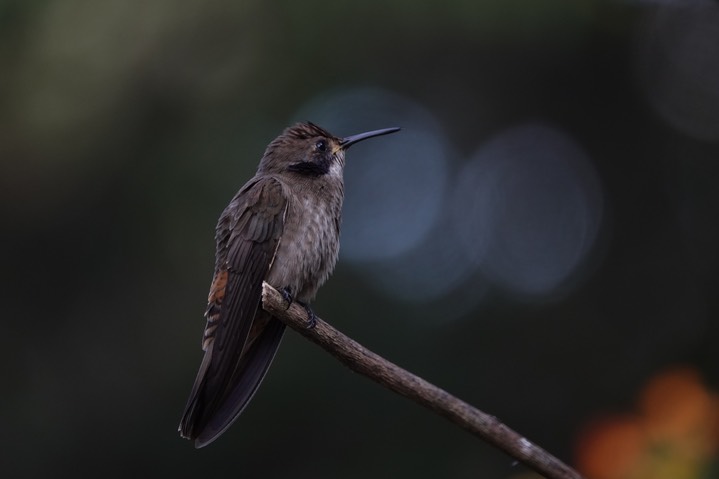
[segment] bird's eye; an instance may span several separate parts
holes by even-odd
[[[315,145],[315,146],[317,150],[322,152],[326,151],[326,144],[325,140],[318,140]]]

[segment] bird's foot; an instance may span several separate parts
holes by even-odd
[[[317,316],[307,303],[302,302],[293,298],[291,291],[289,287],[285,287],[280,290],[280,292],[287,305],[286,309],[289,309],[293,302],[297,302],[298,304],[304,308],[307,313],[308,324],[306,325],[307,329],[314,329],[317,323]]]
[[[306,311],[308,316],[308,323],[306,327],[308,329],[314,329],[317,323],[317,317],[313,310],[312,310],[308,304],[298,301],[296,302],[301,305]]]
[[[288,310],[294,300],[290,291],[289,287],[285,287],[280,290],[280,292],[287,305],[285,309]]]

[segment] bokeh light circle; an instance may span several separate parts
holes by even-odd
[[[597,235],[602,215],[602,197],[598,180],[586,154],[573,140],[560,130],[540,124],[530,124],[509,129],[485,144],[461,171],[454,192],[451,209],[454,226],[466,258],[476,264],[489,279],[507,291],[518,295],[541,296],[553,293],[570,276],[586,257]]]
[[[637,75],[641,90],[660,117],[673,127],[694,138],[709,141],[719,141],[719,54],[716,49],[719,44],[719,3],[707,0],[661,6],[650,10],[637,36],[636,61]]]

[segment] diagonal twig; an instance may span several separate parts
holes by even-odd
[[[265,282],[262,294],[263,308],[277,318],[323,348],[351,369],[366,376],[389,389],[414,401],[432,410],[505,452],[535,471],[550,479],[581,479],[579,473],[508,427],[494,417],[479,410],[419,377],[405,370],[367,349],[317,317],[316,324],[312,328],[306,309],[295,303],[288,305],[281,293]]]

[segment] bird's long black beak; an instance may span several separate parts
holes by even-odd
[[[401,129],[397,127],[392,127],[394,128],[389,128],[371,131],[354,135],[344,138],[340,141],[340,145],[342,149],[346,150],[352,145],[363,140],[370,138],[393,133]]]

